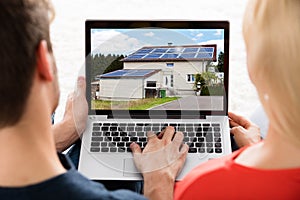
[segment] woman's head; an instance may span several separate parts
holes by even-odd
[[[288,131],[288,126],[293,127],[300,126],[300,35],[300,0],[250,0],[245,15],[243,29],[247,52],[247,59],[249,75],[256,87],[261,100],[271,121],[274,120],[275,129],[283,131]]]

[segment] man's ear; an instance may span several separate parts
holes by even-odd
[[[47,43],[45,40],[41,40],[38,46],[38,48],[36,53],[37,55],[37,67],[38,73],[41,78],[46,80],[48,81],[52,81],[53,79],[53,70],[51,64],[51,57],[48,50]]]

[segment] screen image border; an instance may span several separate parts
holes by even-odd
[[[163,110],[164,115],[163,118],[195,118],[195,116],[198,118],[209,115],[227,115],[228,111],[228,95],[229,61],[229,21],[194,21],[166,20],[98,20],[86,20],[85,25],[85,63],[86,71],[85,69],[86,77],[86,96],[88,104],[89,111],[89,115],[107,115],[108,117],[119,118],[162,118],[162,110],[151,110],[151,114],[148,110],[92,110],[91,107],[91,70],[91,29],[95,29],[99,28],[103,29],[118,28],[118,29],[139,28],[160,27],[166,29],[224,29],[224,73],[228,75],[224,77],[224,87],[225,93],[223,97],[223,110],[217,111],[210,111],[178,110]]]

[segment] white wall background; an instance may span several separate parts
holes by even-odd
[[[245,0],[148,0],[52,0],[56,11],[56,18],[51,27],[51,33],[59,74],[61,93],[60,105],[57,109],[56,120],[60,120],[62,118],[67,95],[70,92],[74,89],[76,78],[80,69],[83,65],[84,59],[84,21],[87,19],[186,19],[209,20],[229,20],[231,24],[230,43],[230,74],[229,83],[230,87],[229,96],[229,110],[248,116],[250,116],[259,103],[255,89],[251,83],[247,74],[245,49],[242,34],[242,20],[244,11],[247,1]]]

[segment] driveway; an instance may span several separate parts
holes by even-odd
[[[188,97],[183,97],[179,99],[148,109],[150,110],[222,110],[223,108],[223,97],[221,96],[186,96]]]

